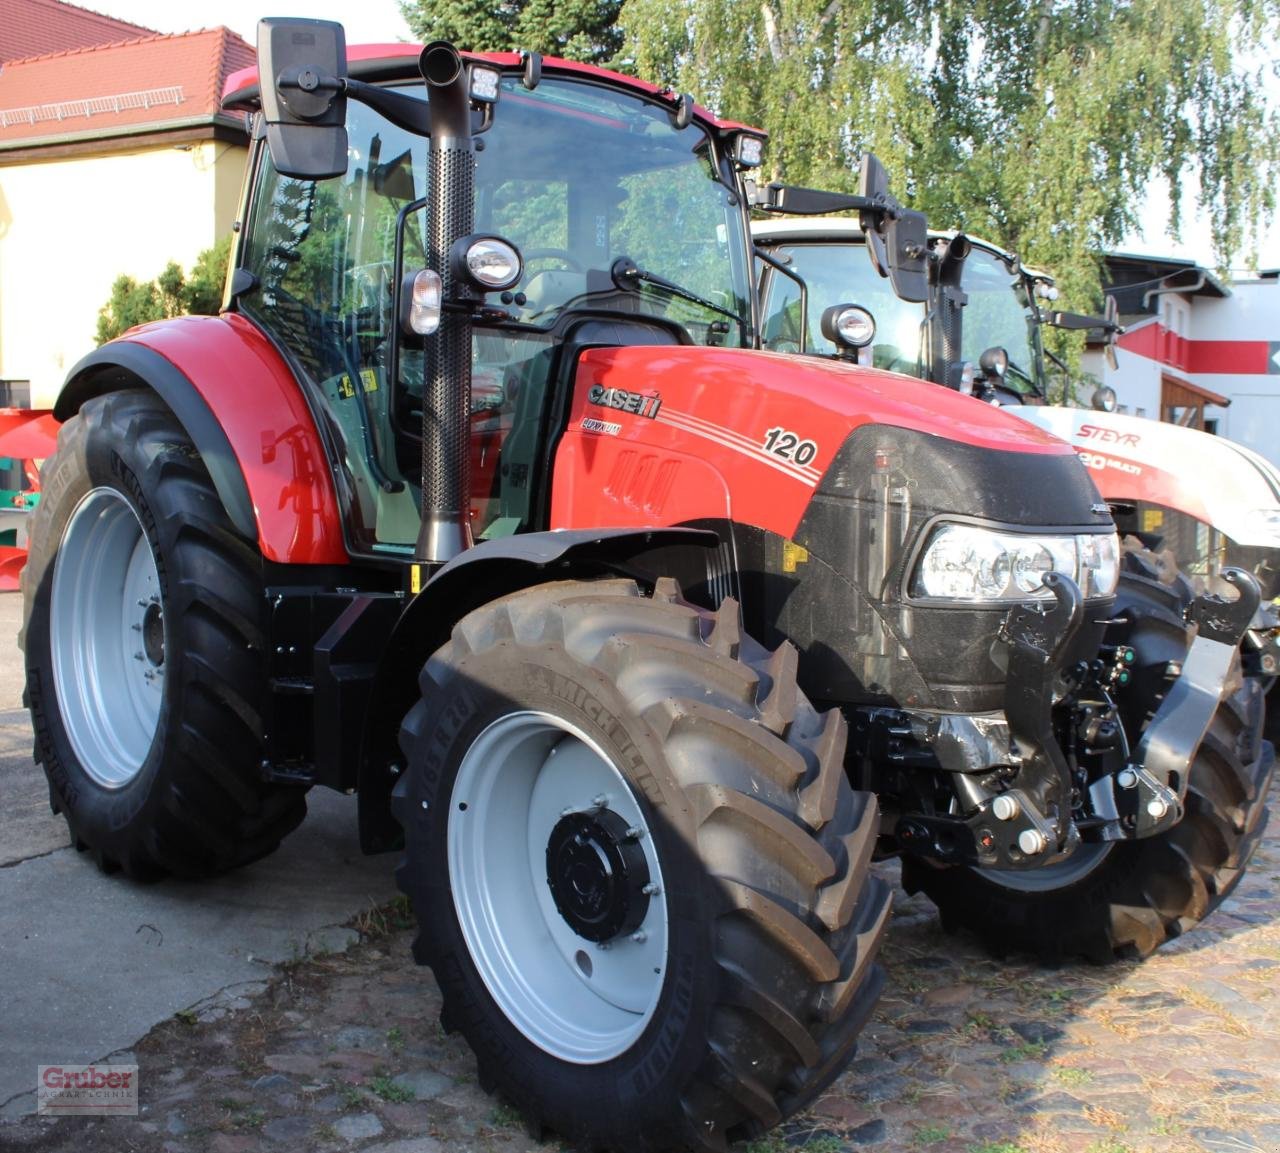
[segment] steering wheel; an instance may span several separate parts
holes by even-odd
[[[567,270],[580,273],[585,272],[582,263],[566,249],[551,247],[542,247],[525,250],[522,254],[526,269],[531,262],[538,260],[548,259],[560,261]]]

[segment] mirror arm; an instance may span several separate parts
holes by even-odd
[[[1106,317],[1058,311],[1046,313],[1046,321],[1050,326],[1062,329],[1075,331],[1093,329],[1098,329],[1108,335],[1119,335],[1125,331],[1124,327]]]
[[[896,218],[901,209],[899,204],[892,196],[870,197],[805,188],[775,182],[758,191],[751,206],[765,212],[798,215],[822,215],[844,211],[856,211],[874,215],[882,220]]]
[[[430,134],[431,117],[428,103],[416,97],[347,77],[344,84],[344,90],[347,96],[371,108],[382,115],[397,127],[414,134],[425,136]]]

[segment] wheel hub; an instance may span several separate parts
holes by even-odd
[[[547,880],[557,909],[568,925],[579,935],[589,941],[602,942],[633,932],[644,922],[650,899],[645,889],[650,879],[644,852],[627,822],[614,811],[606,809],[590,813],[571,813],[563,817],[553,829],[547,845]]]
[[[628,780],[590,736],[553,713],[529,710],[507,713],[492,721],[474,740],[461,759],[449,800],[447,855],[454,909],[470,956],[496,1005],[527,1039],[559,1060],[588,1065],[609,1061],[626,1052],[650,1024],[667,981],[670,943],[662,864],[646,812]]]
[[[152,667],[159,667],[164,661],[164,639],[163,614],[160,604],[152,600],[147,605],[143,615],[142,629],[143,653]]]

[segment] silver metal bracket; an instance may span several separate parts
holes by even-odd
[[[1237,588],[1240,594],[1233,602],[1211,595],[1199,596],[1192,606],[1189,617],[1199,628],[1183,662],[1181,670],[1144,733],[1132,768],[1151,775],[1155,781],[1173,791],[1180,803],[1185,798],[1189,769],[1223,696],[1239,643],[1254,616],[1260,597],[1259,585],[1249,572],[1231,567],[1222,571],[1222,578]]]

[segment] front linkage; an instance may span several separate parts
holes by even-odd
[[[1082,843],[1135,840],[1164,834],[1183,818],[1191,765],[1230,684],[1233,658],[1256,610],[1260,593],[1256,580],[1242,569],[1230,569],[1223,575],[1240,593],[1233,602],[1208,593],[1194,600],[1186,615],[1198,632],[1183,661],[1167,670],[1173,681],[1131,749],[1118,705],[1130,688],[1134,650],[1123,644],[1106,644],[1098,658],[1064,669],[1061,664],[1086,610],[1078,589],[1070,579],[1051,573],[1046,581],[1055,597],[1044,609],[1018,605],[1009,611],[998,635],[1008,672],[1004,714],[966,715],[886,708],[867,710],[853,725],[853,752],[879,777],[874,790],[900,797],[892,848],[933,863],[1010,870],[1039,869],[1068,859]]]

